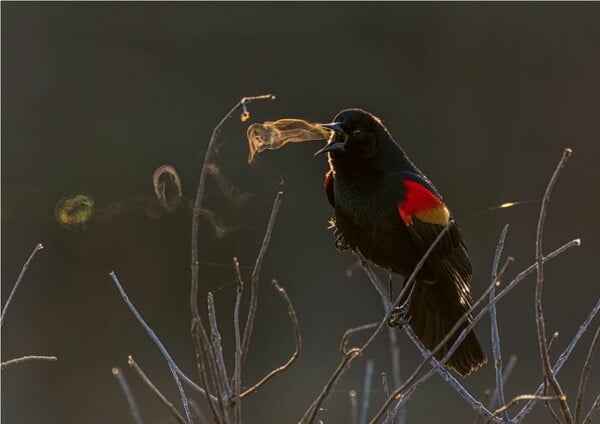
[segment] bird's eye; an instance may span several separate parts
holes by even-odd
[[[353,135],[355,136],[359,136],[361,135],[361,131],[360,129],[357,129],[353,130]]]

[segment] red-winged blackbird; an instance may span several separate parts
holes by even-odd
[[[407,277],[451,218],[451,214],[434,185],[410,160],[378,117],[359,109],[348,109],[339,113],[331,124],[321,125],[334,131],[327,145],[316,154],[327,152],[330,168],[324,183],[328,200],[335,209],[335,225],[340,238],[335,242],[358,251],[367,259],[389,271]],[[423,344],[432,351],[473,303],[470,290],[472,270],[465,243],[457,225],[453,224],[434,250],[417,276],[405,317]],[[474,332],[470,332],[446,364],[464,377],[476,370],[487,361]],[[439,360],[454,343],[456,335],[435,355]]]

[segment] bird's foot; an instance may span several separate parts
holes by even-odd
[[[404,304],[394,308],[388,320],[388,326],[393,327],[402,327],[409,323],[408,310],[408,305]]]
[[[332,229],[334,230],[335,242],[335,247],[341,252],[345,251],[350,249],[350,247],[343,237],[343,235],[336,225],[335,218],[331,218],[329,221],[330,227],[329,225],[328,229]]]

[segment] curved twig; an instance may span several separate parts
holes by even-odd
[[[284,288],[279,285],[277,281],[273,278],[272,283],[278,293],[282,296],[286,303],[291,322],[292,322],[293,330],[295,341],[295,350],[288,360],[282,365],[272,370],[256,384],[241,394],[239,398],[243,398],[256,392],[270,380],[290,367],[300,355],[302,344],[301,335],[296,312],[291,301]]]
[[[538,343],[543,369],[544,380],[548,382],[553,389],[559,399],[562,412],[567,424],[571,424],[573,420],[565,395],[552,370],[548,350],[548,344],[545,332],[545,322],[542,301],[542,296],[544,277],[542,239],[547,209],[553,188],[562,169],[573,152],[568,148],[564,150],[562,157],[557,166],[547,187],[543,198],[538,221],[536,239],[536,266],[537,276],[535,292],[535,302],[536,324],[538,339]]]

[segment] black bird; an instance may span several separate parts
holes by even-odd
[[[345,246],[358,252],[377,265],[396,274],[407,277],[442,230],[452,217],[440,194],[429,179],[412,163],[379,118],[359,108],[340,111],[331,124],[320,124],[333,132],[326,146],[315,154],[327,152],[330,169],[326,175],[324,184],[328,200],[335,209],[335,226],[339,235],[335,245]],[[465,243],[457,224],[453,225],[435,248],[417,277],[409,301],[405,317],[423,344],[432,351],[472,305],[471,287],[472,269]],[[470,332],[449,360],[446,365],[464,377],[481,367],[487,360],[474,333]],[[455,341],[456,335],[435,355],[438,359],[442,358]]]

